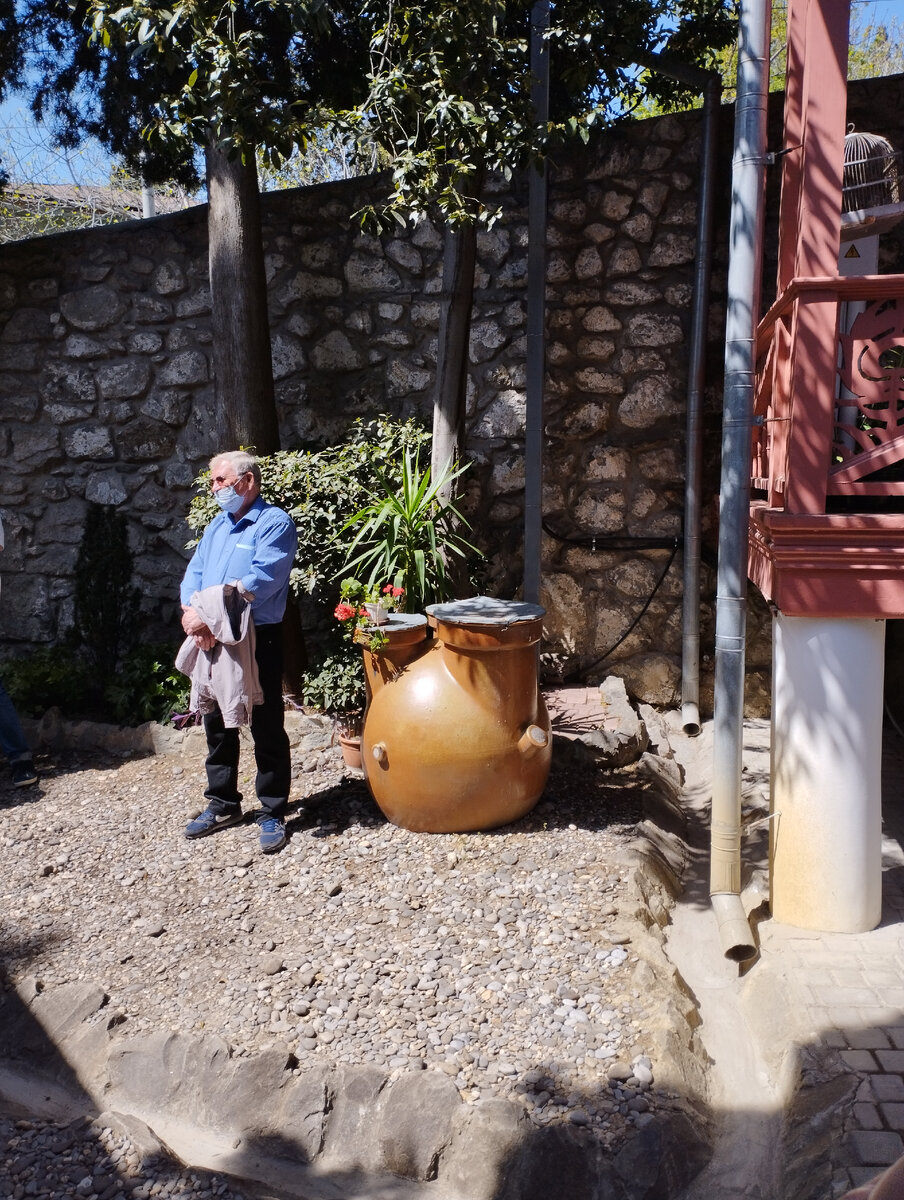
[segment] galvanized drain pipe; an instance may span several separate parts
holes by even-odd
[[[531,168],[529,179],[526,392],[524,552],[523,595],[527,602],[539,603],[541,576],[542,510],[544,420],[547,179],[546,163],[541,163]],[[548,122],[550,65],[548,44],[545,37],[550,21],[550,0],[535,0],[531,13],[531,69],[533,80],[531,99],[537,124],[544,128]]]
[[[712,242],[716,141],[721,88],[720,76],[708,73],[704,91],[702,141],[696,239],[697,250],[690,350],[688,371],[682,625],[682,726],[686,735],[697,736],[701,729],[699,711],[700,641],[701,489],[703,434],[703,393],[712,255]]]
[[[741,0],[730,229],[723,416],[715,652],[715,701],[710,891],[725,956],[739,962],[755,954],[755,944],[741,899],[741,775],[742,771],[750,457],[755,375],[755,338],[760,306],[762,253],[764,240],[764,206],[770,30],[770,7],[766,0]]]

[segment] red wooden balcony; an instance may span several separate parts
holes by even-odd
[[[755,404],[752,459],[749,574],[765,596],[787,615],[834,617],[904,617],[904,275],[795,278],[765,316],[758,329]]]

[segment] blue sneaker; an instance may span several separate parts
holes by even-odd
[[[278,851],[286,844],[287,839],[284,820],[278,817],[271,817],[258,818],[257,824],[260,830],[260,845],[262,853],[269,854]]]
[[[12,779],[15,787],[23,787],[30,786],[37,783],[38,777],[31,760],[20,760],[12,765]]]
[[[241,810],[225,813],[216,813],[209,807],[186,825],[184,832],[185,837],[191,839],[202,837],[242,822],[244,818]]]

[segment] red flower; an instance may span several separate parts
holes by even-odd
[[[384,594],[390,594],[393,598],[397,598],[403,595],[405,590],[404,588],[398,587],[391,584],[388,584],[382,589]]]
[[[356,609],[352,606],[344,602],[340,602],[336,607],[334,611],[334,617],[340,621],[347,621],[357,616]]]

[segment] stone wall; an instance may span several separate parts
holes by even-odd
[[[550,189],[543,598],[548,610],[544,661],[548,675],[623,673],[633,694],[657,703],[672,700],[678,678],[681,631],[681,555],[660,549],[610,549],[605,537],[679,537],[682,527],[687,349],[694,274],[699,113],[624,124],[552,164]],[[204,206],[177,215],[7,245],[0,269],[0,399],[4,468],[0,481],[0,506],[7,532],[2,652],[55,641],[72,621],[72,573],[88,500],[121,505],[128,515],[149,639],[177,631],[175,596],[186,553],[184,515],[194,475],[221,446],[214,408]],[[379,190],[379,180],[358,180],[266,195],[264,221],[276,390],[284,446],[330,442],[353,418],[379,412],[431,415],[441,285],[441,240],[429,224],[380,239],[363,235],[353,215]],[[467,408],[468,508],[488,560],[487,591],[513,596],[521,580],[527,218],[523,179],[499,193],[503,215],[480,238]],[[731,150],[731,110],[724,110],[718,168],[719,207],[707,382],[707,473],[712,496],[717,490],[727,199]],[[894,121],[901,78],[852,87],[852,99]],[[601,667],[592,665],[624,634],[666,571],[644,618]],[[769,661],[756,631],[769,625],[754,608],[752,665]],[[704,644],[712,637],[712,608],[703,600]],[[857,123],[901,140],[901,134],[864,119]],[[714,505],[707,505],[705,527],[711,549]]]

